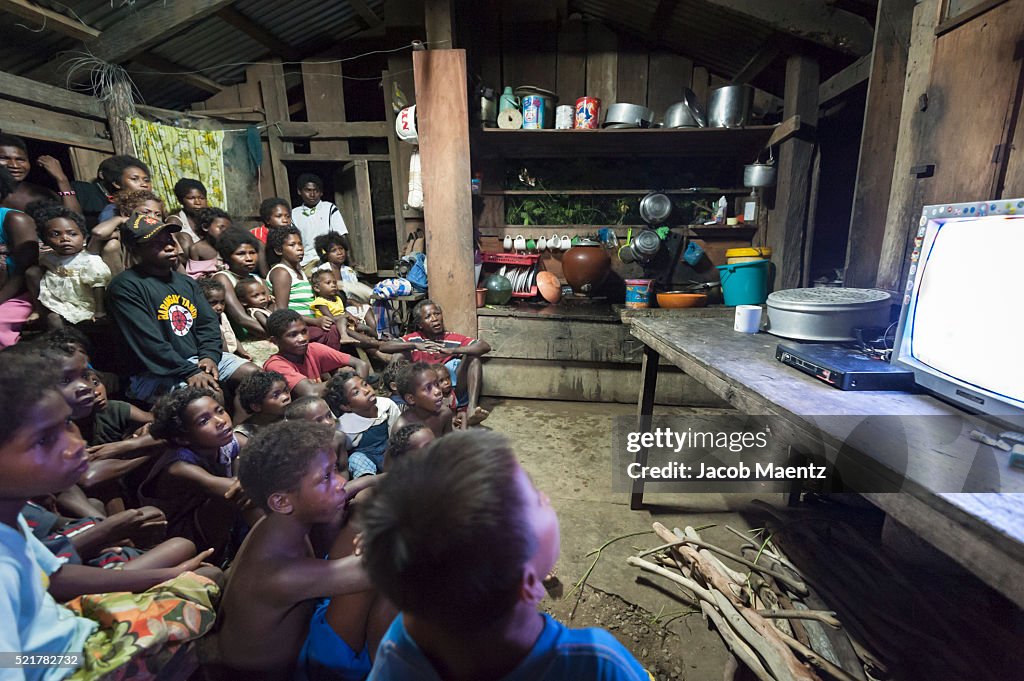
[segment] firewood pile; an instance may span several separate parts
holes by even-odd
[[[735,678],[756,678],[762,681],[809,681],[813,680],[866,681],[870,679],[982,679],[1013,678],[1005,664],[1020,648],[1020,637],[983,620],[978,610],[945,602],[934,595],[934,585],[900,564],[846,523],[808,518],[771,523],[760,540],[732,528],[726,528],[743,539],[742,555],[705,541],[694,527],[670,530],[656,521],[652,529],[663,544],[627,558],[629,564],[676,585],[675,597],[701,612],[711,627],[715,628],[733,655]],[[964,585],[969,594],[974,585]]]

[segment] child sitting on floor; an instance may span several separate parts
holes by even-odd
[[[226,302],[225,286],[219,281],[209,277],[198,279],[199,286],[214,312],[218,317],[223,350],[248,360],[253,360],[241,345],[230,323],[225,314]]]
[[[222,263],[217,248],[218,239],[226,230],[232,227],[232,220],[229,214],[218,208],[202,208],[195,216],[195,226],[198,239],[190,247],[185,267],[186,274],[195,279],[199,279],[211,276],[222,268]]]
[[[340,474],[347,480],[351,477],[349,471],[347,437],[337,429],[337,418],[327,403],[323,398],[311,395],[299,398],[291,403],[285,411],[285,421],[303,421],[330,426],[333,432],[332,448],[336,452]]]
[[[206,553],[172,568],[157,570],[107,571],[99,568],[63,563],[35,538],[19,511],[29,498],[43,496],[68,488],[84,472],[87,462],[84,443],[69,417],[71,410],[55,387],[60,378],[56,367],[45,358],[32,353],[4,353],[0,362],[0,413],[0,519],[0,612],[5,613],[0,633],[0,649],[27,655],[76,655],[82,662],[79,678],[97,678],[108,673],[112,679],[125,664],[138,663],[133,679],[154,679],[156,669],[167,665],[180,645],[207,632],[214,620],[210,599],[217,589],[211,580],[183,573],[198,568]],[[60,678],[72,671],[37,668],[28,670],[29,678]],[[72,602],[67,609],[55,600],[104,591],[119,591]],[[79,616],[87,599],[89,611],[107,622],[102,630],[98,621]],[[168,631],[176,631],[176,643],[169,645]],[[147,591],[141,598],[125,592]],[[22,678],[23,671],[14,671],[12,678]],[[178,604],[167,608],[173,596]],[[188,601],[181,599],[185,593],[192,593]],[[161,583],[176,578],[172,586]]]
[[[372,387],[353,371],[345,370],[339,372],[327,382],[324,399],[334,413],[339,414],[337,429],[346,435],[349,453],[349,470],[353,479],[366,475],[372,475],[383,471],[384,452],[387,447],[390,430],[402,415],[397,406],[388,397],[377,397]]]
[[[245,379],[240,385],[238,391],[238,399],[242,407],[249,415],[244,421],[235,427],[235,434],[250,439],[260,427],[282,420],[292,400],[285,378],[279,373],[272,371],[258,371]]]
[[[415,423],[422,423],[431,429],[437,438],[453,430],[454,413],[445,403],[434,369],[426,362],[416,362],[403,367],[396,378],[396,387],[408,407],[396,422],[394,429]]]
[[[161,508],[168,520],[168,535],[185,537],[200,546],[215,547],[216,561],[230,556],[229,543],[233,533],[245,531],[241,511],[249,508],[248,501],[236,477],[235,469],[240,447],[232,429],[231,417],[210,390],[188,386],[162,397],[156,404],[151,432],[154,437],[166,440],[173,446],[155,462],[138,491],[140,501]],[[254,521],[259,514],[249,513],[249,520]]]
[[[112,277],[110,269],[99,256],[86,252],[85,248],[88,231],[83,217],[54,202],[35,202],[26,210],[35,222],[40,240],[52,250],[40,254],[39,267],[29,267],[25,274],[30,292],[38,303],[36,310],[41,316],[46,315],[47,326],[57,328],[65,323],[76,324],[104,317],[104,292]]]
[[[380,375],[379,394],[390,399],[404,412],[408,407],[398,390],[397,385],[397,377],[403,368],[412,363],[402,355],[395,355],[387,364]]]
[[[265,370],[276,371],[283,375],[294,397],[323,394],[326,380],[337,370],[347,366],[352,368],[365,379],[369,374],[369,364],[360,359],[318,343],[311,343],[308,328],[300,314],[292,310],[277,310],[269,318],[267,324],[268,333],[278,348],[278,353],[269,358],[264,365]]]
[[[335,232],[331,232],[317,237],[314,242],[316,251],[321,263],[316,269],[333,271],[338,282],[338,290],[346,295],[348,312],[372,329],[376,338],[377,321],[369,304],[374,289],[359,281],[356,271],[347,264],[347,256],[350,251],[348,235]]]
[[[235,679],[258,674],[260,678],[335,679],[363,679],[370,670],[372,652],[394,611],[373,592],[359,558],[353,554],[354,526],[346,519],[354,496],[376,478],[347,484],[339,474],[336,457],[330,446],[331,428],[300,421],[288,421],[263,428],[248,446],[239,474],[247,494],[267,511],[267,517],[253,528],[237,555],[220,607],[218,631],[203,646],[208,661],[206,668],[220,678]],[[340,557],[323,559],[331,544]],[[310,535],[313,527],[324,531],[319,535]]]
[[[278,197],[271,197],[261,202],[259,212],[263,224],[250,230],[251,234],[263,244],[267,244],[269,235],[274,230],[290,227],[292,224],[290,204],[285,200]]]
[[[388,472],[395,463],[410,454],[418,452],[426,448],[436,439],[432,431],[425,425],[421,423],[414,423],[397,429],[391,434],[388,445],[384,455],[383,472]]]
[[[460,432],[441,439],[416,456],[408,457],[382,478],[362,514],[364,564],[375,586],[401,610],[382,641],[369,681],[396,681],[438,679],[529,679],[533,681],[561,681],[567,679],[602,679],[614,681],[648,681],[651,677],[612,635],[598,628],[572,630],[536,609],[546,592],[542,582],[559,558],[559,521],[545,494],[538,491],[516,459],[506,438],[494,433]]]

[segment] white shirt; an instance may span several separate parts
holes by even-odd
[[[341,214],[337,207],[332,203],[321,200],[314,209],[303,205],[293,208],[292,213],[292,222],[302,235],[304,251],[303,266],[318,258],[313,244],[316,237],[331,232],[336,232],[340,234],[347,234],[348,230]]]

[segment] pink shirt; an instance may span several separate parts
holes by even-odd
[[[307,379],[316,383],[322,382],[321,375],[349,365],[351,356],[318,343],[310,343],[307,347],[304,363],[298,364],[279,354],[272,355],[265,363],[263,368],[267,371],[275,371],[284,376],[290,391],[302,381]]]

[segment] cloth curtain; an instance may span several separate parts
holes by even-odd
[[[224,131],[190,129],[164,125],[136,118],[127,120],[138,155],[150,168],[154,193],[164,199],[169,211],[176,202],[173,190],[175,183],[181,178],[192,178],[201,181],[207,189],[209,206],[226,207],[224,156]]]

